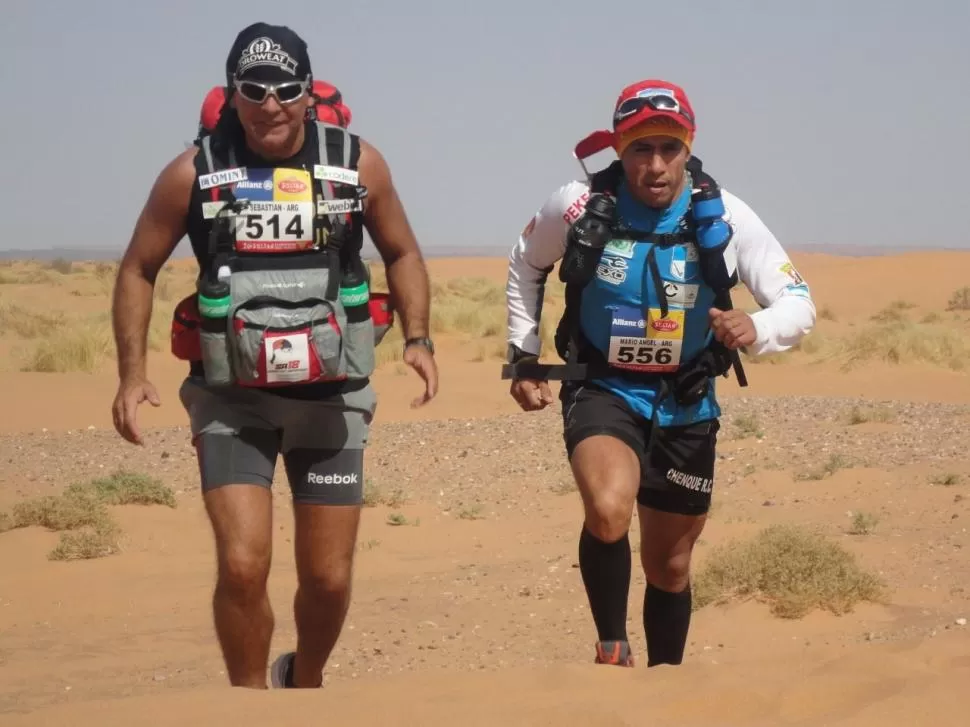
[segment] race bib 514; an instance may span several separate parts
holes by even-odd
[[[308,171],[295,169],[248,169],[248,179],[236,183],[234,193],[237,199],[247,199],[249,204],[236,219],[236,249],[243,252],[282,253],[304,250],[314,246],[313,217],[314,213],[312,180]]]

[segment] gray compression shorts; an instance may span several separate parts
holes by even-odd
[[[317,400],[282,397],[270,392],[240,387],[209,388],[199,377],[189,377],[182,384],[178,394],[189,416],[193,443],[197,451],[203,493],[227,484],[250,484],[271,487],[278,457],[281,453],[294,501],[330,505],[361,505],[363,498],[363,455],[376,407],[376,396],[370,384],[361,389]]]

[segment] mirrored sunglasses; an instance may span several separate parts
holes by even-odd
[[[237,79],[234,83],[234,87],[241,96],[248,101],[259,104],[263,103],[272,94],[280,104],[290,104],[296,102],[306,93],[309,86],[309,81],[290,81],[278,83],[245,80],[241,81]]]

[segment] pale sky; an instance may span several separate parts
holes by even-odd
[[[713,177],[752,206],[784,245],[835,244],[970,247],[966,214],[970,189],[962,184],[970,167],[970,0],[881,1],[701,0],[668,3],[495,0],[481,3],[375,0],[274,2],[6,0],[3,15],[6,55],[0,66],[3,112],[0,116],[0,202],[4,231],[0,248],[115,247],[120,253],[156,174],[195,134],[200,103],[209,88],[222,81],[225,56],[238,30],[256,20],[288,24],[307,40],[315,75],[339,86],[353,112],[352,127],[386,156],[421,246],[510,246],[538,206],[556,187],[582,174],[571,149],[587,132],[608,126],[615,98],[625,84],[656,76],[684,86],[699,118],[695,151]],[[601,167],[613,158],[605,153],[591,161]]]

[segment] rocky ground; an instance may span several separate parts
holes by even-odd
[[[589,660],[594,637],[575,556],[582,511],[564,457],[557,406],[543,412],[491,418],[375,424],[366,467],[369,501],[361,531],[353,607],[327,673],[330,680],[417,669],[496,669],[529,662]],[[862,606],[843,618],[817,613],[795,622],[774,619],[757,603],[705,608],[695,614],[688,658],[730,663],[753,658],[755,650],[892,639],[954,627],[970,613],[970,571],[965,554],[970,506],[970,406],[805,398],[735,398],[724,403],[714,509],[696,555],[701,568],[712,546],[776,523],[808,524],[848,547],[866,568],[879,572],[892,588],[888,604]],[[55,493],[72,482],[126,468],[158,475],[179,493],[176,511],[150,515],[125,508],[126,551],[96,562],[50,564],[43,561],[44,548],[14,531],[0,535],[0,552],[33,546],[41,578],[56,578],[42,597],[15,590],[33,582],[23,575],[14,589],[0,589],[0,660],[0,712],[70,699],[81,688],[87,698],[224,680],[208,612],[211,577],[211,538],[206,527],[186,428],[149,431],[145,447],[130,447],[112,431],[92,429],[12,435],[0,439],[0,510],[24,498]],[[278,533],[271,592],[278,619],[273,650],[291,647],[294,634],[289,608],[294,576],[286,480],[280,466],[275,486]],[[644,653],[640,615],[643,577],[634,573],[628,622],[636,653]],[[140,594],[137,587],[148,580],[170,584],[161,595]],[[73,616],[53,608],[44,598],[78,602]],[[125,600],[122,616],[112,611],[118,598]],[[752,633],[771,646],[753,646]],[[100,600],[86,590],[111,592]]]

